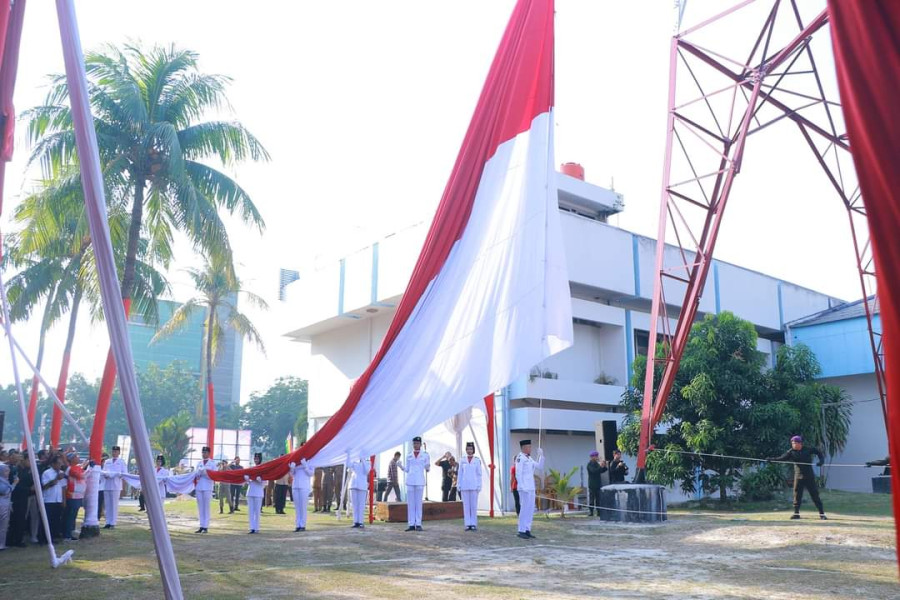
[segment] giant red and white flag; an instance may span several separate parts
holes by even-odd
[[[383,344],[369,367],[356,381],[344,405],[300,450],[253,471],[268,478],[283,471],[286,463],[306,456],[314,464],[335,464],[360,455],[366,456],[391,448],[478,403],[486,394],[505,386],[545,358],[570,346],[573,338],[569,287],[559,221],[553,150],[553,0],[520,0],[515,8],[489,72],[470,125],[410,281]]]

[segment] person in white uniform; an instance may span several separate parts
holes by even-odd
[[[542,448],[537,449],[538,458],[536,462],[531,456],[531,440],[521,440],[520,445],[520,451],[515,460],[517,485],[520,497],[521,507],[518,522],[518,537],[525,539],[533,539],[537,536],[532,535],[531,530],[535,504],[535,487],[534,476],[536,470],[542,470],[544,465],[544,458]]]
[[[482,468],[481,461],[475,454],[475,447],[474,442],[466,442],[466,456],[460,461],[457,480],[464,511],[464,523],[466,531],[477,531],[477,512],[478,498],[482,485]]]
[[[111,529],[115,527],[117,522],[118,511],[120,495],[122,488],[122,477],[127,471],[127,466],[124,460],[120,458],[121,450],[119,446],[112,446],[112,457],[106,461],[102,474],[103,478],[103,492],[104,496],[105,524],[104,529]]]
[[[195,493],[198,510],[199,524],[199,528],[195,533],[201,534],[208,533],[210,519],[212,496],[214,483],[207,473],[209,471],[217,471],[217,466],[215,461],[210,458],[210,447],[204,446],[201,451],[202,453],[202,459],[197,468],[197,476],[194,481],[195,487]]]
[[[407,531],[423,531],[422,524],[423,503],[426,473],[430,471],[430,458],[427,452],[421,450],[421,437],[413,437],[413,451],[407,455],[405,465],[398,465],[406,474],[408,525]]]
[[[364,528],[364,512],[367,502],[367,498],[369,487],[369,474],[372,470],[370,461],[361,455],[358,460],[350,463],[351,478],[350,489],[354,523],[352,528]]]
[[[263,500],[265,492],[266,482],[259,475],[252,480],[248,475],[244,475],[244,480],[248,483],[248,487],[246,496],[248,505],[249,517],[249,534],[255,534],[259,533],[259,526]],[[260,465],[262,461],[262,454],[257,452],[254,456],[254,465]]]
[[[289,468],[292,479],[292,496],[294,503],[296,516],[295,519],[295,532],[305,531],[307,522],[308,502],[311,486],[311,478],[314,474],[314,469],[310,466],[305,458],[302,458],[299,465],[292,463],[289,464]]]
[[[159,454],[156,458],[156,471],[155,475],[157,481],[158,491],[160,499],[164,501],[166,497],[166,482],[171,472],[165,466],[166,461],[164,455]]]

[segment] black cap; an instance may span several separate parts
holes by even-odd
[[[527,445],[531,445],[531,440],[529,439],[525,439],[520,441],[520,447],[523,447]]]
[[[261,461],[263,456],[261,452],[256,452],[258,453],[254,453],[254,459],[259,458]]]
[[[201,450],[203,452],[210,452],[210,448],[207,446],[203,446]]]
[[[474,442],[467,442],[466,444],[466,448],[475,448],[475,446]]]
[[[413,442],[421,442],[422,440],[420,436],[417,436],[412,439]]]
[[[121,448],[118,446],[113,446],[112,449],[112,451],[121,451]]]
[[[161,462],[164,467],[165,463],[165,456],[161,454],[159,454],[158,456],[157,454],[156,460],[157,462]]]

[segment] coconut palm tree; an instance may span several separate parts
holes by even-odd
[[[11,264],[25,267],[9,281],[12,318],[27,318],[43,296],[47,297],[37,364],[38,370],[43,357],[43,344],[45,331],[68,310],[69,314],[68,330],[56,393],[63,403],[79,309],[84,298],[88,299],[93,320],[102,318],[99,284],[94,263],[80,182],[77,173],[42,182],[38,191],[26,197],[16,208],[13,220],[22,227],[11,238]],[[165,278],[143,259],[148,247],[145,241],[140,244],[136,272],[140,275],[135,286],[135,307],[147,321],[157,322],[157,296],[168,289]],[[109,223],[115,256],[120,265],[124,263],[128,213],[114,207],[109,214]],[[61,413],[54,408],[50,440],[52,445],[58,444],[61,427]],[[36,386],[31,391],[36,401]]]
[[[230,242],[218,209],[223,209],[262,231],[265,224],[249,194],[228,175],[205,162],[214,157],[226,168],[244,160],[268,160],[269,156],[258,140],[237,121],[200,121],[206,113],[227,107],[225,88],[230,79],[198,72],[196,52],[158,45],[146,51],[131,44],[120,49],[110,46],[85,56],[89,95],[104,175],[110,182],[109,204],[129,207],[130,217],[121,286],[126,313],[135,294],[138,255],[142,237],[147,238],[149,256],[170,255],[174,232],[181,230],[202,253],[222,260],[233,271]],[[65,75],[54,76],[45,103],[27,112],[29,137],[34,145],[30,160],[40,162],[46,177],[77,163],[75,137]],[[115,364],[110,353],[107,360],[92,439],[101,439],[115,376]],[[99,453],[100,446],[92,446],[92,455]]]
[[[227,328],[233,330],[239,335],[257,344],[261,351],[265,352],[264,344],[259,333],[248,317],[237,309],[238,296],[242,295],[253,305],[266,310],[269,306],[262,298],[244,289],[227,264],[215,259],[207,259],[202,270],[194,269],[187,270],[199,295],[189,299],[176,310],[168,322],[164,324],[154,337],[151,343],[170,336],[184,328],[197,311],[205,311],[204,367],[207,393],[208,421],[208,447],[214,448],[215,411],[212,369],[220,352]],[[202,414],[202,406],[197,415]]]

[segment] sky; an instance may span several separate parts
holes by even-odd
[[[253,197],[268,225],[262,235],[231,218],[227,222],[243,285],[264,297],[272,305],[270,311],[247,310],[264,337],[266,354],[245,343],[242,379],[242,401],[284,375],[303,376],[303,347],[286,340],[283,310],[277,299],[279,267],[305,270],[432,217],[515,0],[393,1],[343,0],[257,3],[228,0],[157,0],[153,3],[116,0],[79,0],[75,2],[84,50],[130,42],[179,46],[199,52],[201,71],[230,76],[228,117],[239,120],[260,139],[273,158],[268,163],[239,165],[230,172]],[[676,21],[672,1],[556,0],[556,162],[576,161],[584,165],[588,181],[623,193],[626,207],[611,223],[647,236],[656,236],[665,141],[670,41]],[[844,211],[795,129],[773,127],[750,145],[723,224],[716,257],[848,300],[861,296]],[[64,71],[53,2],[30,2],[26,13],[15,102],[18,112],[40,103],[47,91],[47,75]],[[80,321],[71,370],[92,378],[100,375],[108,346],[105,325]],[[39,174],[27,165],[28,146],[19,122],[15,160],[8,166],[2,230],[10,231],[10,213]],[[170,278],[173,300],[182,301],[194,295],[183,268],[200,264],[190,245],[179,238]],[[50,331],[44,372],[55,382],[65,337],[65,319]],[[36,354],[38,326],[35,320],[15,325],[14,333],[31,357]],[[685,12],[684,25],[696,23],[722,2],[691,0]],[[0,352],[0,384],[13,381],[5,343]],[[744,28],[738,18],[713,41],[727,44],[729,35]],[[819,64],[825,78],[835,78],[827,55]]]

